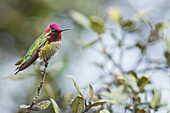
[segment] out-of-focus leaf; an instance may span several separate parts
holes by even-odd
[[[124,103],[128,100],[128,96],[125,92],[124,94],[124,85],[123,87],[122,85],[118,87],[117,90],[114,91],[110,93],[111,92],[102,92],[101,95],[106,97],[110,99],[110,100],[114,100],[119,103]]]
[[[169,108],[168,113],[170,113],[170,109]]]
[[[125,31],[130,31],[128,32],[133,31],[134,31],[136,26],[135,22],[131,20],[123,21],[123,19],[120,23],[120,24]]]
[[[79,94],[84,98],[84,97],[77,84],[74,77],[70,75],[66,75],[68,76],[65,76],[65,78],[72,78],[72,79],[74,83],[74,85]]]
[[[167,67],[170,67],[170,52],[166,51],[165,54],[165,56],[167,60]]]
[[[27,109],[31,106],[29,105],[20,105],[19,108],[22,109]]]
[[[90,101],[92,101],[93,97],[93,89],[91,85],[89,85],[89,89]]]
[[[52,103],[48,100],[44,100],[46,101],[42,101],[33,106],[32,106],[31,110],[34,111],[41,111],[47,109],[45,108],[49,108],[47,107]],[[20,105],[20,108],[23,109],[27,109],[31,106],[29,105]]]
[[[105,28],[104,23],[99,17],[95,16],[91,16],[90,18],[91,26],[92,30],[98,33],[99,34],[103,34],[105,32]]]
[[[97,101],[90,105],[90,108],[93,107],[105,104],[106,103],[116,104],[117,102],[114,100],[101,100]]]
[[[168,104],[160,104],[156,106],[156,109],[166,109],[167,105]]]
[[[146,111],[144,110],[138,110],[137,113],[146,113]]]
[[[50,83],[49,82],[45,82],[44,85],[45,90],[46,90],[49,97],[54,98],[55,98],[55,94],[53,89]]]
[[[145,104],[143,105],[139,105],[136,107],[140,110],[145,109],[150,107],[150,105],[149,104]]]
[[[81,38],[77,38],[76,41],[79,45],[84,46],[85,45],[85,41]]]
[[[61,103],[65,106],[63,107],[68,107],[72,101],[73,97],[73,94],[65,93],[67,94],[64,94],[63,98],[63,102]]]
[[[133,91],[136,91],[137,89],[136,83],[128,77],[126,77],[121,74],[114,72],[112,72],[113,76],[114,74],[120,82],[120,83],[129,88]]]
[[[51,97],[50,99],[52,103],[53,107],[55,113],[61,113],[61,111],[58,105],[55,101],[55,99],[54,101]]]
[[[164,30],[165,29],[169,27],[170,27],[170,22],[165,22],[163,23],[159,23],[155,25],[156,29],[156,31]]]
[[[121,14],[120,9],[116,8],[109,8],[108,13],[109,17],[116,22],[118,22],[119,23],[121,19]]]
[[[77,23],[86,28],[89,28],[90,24],[90,22],[88,18],[86,16],[79,12],[75,11],[71,11],[70,14],[70,15]]]
[[[146,46],[142,44],[139,42],[137,44],[136,42],[136,47],[138,47],[142,52],[143,53],[146,47]]]
[[[140,90],[142,90],[149,82],[150,84],[150,81],[148,77],[147,76],[143,76],[137,80],[137,84]]]
[[[84,109],[84,98],[80,96],[77,96],[71,104],[70,107],[73,113],[81,113]]]
[[[132,70],[131,69],[128,73],[128,75],[132,80],[136,81],[138,78],[136,72],[135,72]]]
[[[134,17],[133,16],[133,20],[137,22],[138,21],[142,20],[144,23],[152,28],[152,24],[151,23],[147,18],[148,14],[152,11],[148,10],[146,11],[138,11],[138,15]]]
[[[78,38],[77,41],[77,43],[84,47],[84,48],[88,48],[94,45],[94,43],[95,45],[98,40],[95,40],[88,43],[84,43],[86,42],[81,38]]]
[[[34,75],[35,74],[19,74],[15,75],[12,75],[1,78],[0,79],[1,80],[9,79],[14,80],[24,80]]]
[[[154,42],[158,40],[159,38],[159,34],[156,30],[152,30],[150,31],[149,42]]]
[[[150,104],[153,109],[155,109],[158,104],[160,103],[161,95],[159,91],[155,93],[154,96],[154,97],[151,103]]]
[[[93,64],[101,69],[104,69],[104,66],[103,65],[96,62],[93,62]]]
[[[111,113],[107,110],[101,110],[100,113]]]
[[[95,41],[92,41],[88,43],[86,43],[84,47],[87,48],[88,48],[94,45],[94,43],[95,45],[98,40],[93,40]]]

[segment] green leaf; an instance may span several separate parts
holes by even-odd
[[[159,35],[158,31],[154,30],[151,30],[150,33],[149,39],[149,43],[157,41],[159,39]]]
[[[128,77],[126,77],[121,74],[114,72],[111,73],[116,76],[116,77],[120,82],[121,84],[129,88],[134,92],[136,92],[137,86],[136,87],[136,82],[135,82],[131,79]]]
[[[160,103],[161,95],[159,91],[157,91],[154,95],[154,97],[151,103],[150,104],[153,109],[155,109],[158,104]]]
[[[61,111],[58,105],[55,101],[55,99],[54,101],[51,97],[50,99],[52,103],[53,107],[53,108],[55,112],[56,113],[61,113]]]
[[[90,18],[91,26],[92,30],[98,33],[99,34],[103,34],[105,31],[104,23],[99,17],[95,16],[91,16]]]
[[[74,77],[70,75],[66,75],[65,78],[72,78],[72,79],[74,83],[74,85],[79,94],[84,98],[84,97],[77,84]]]
[[[44,100],[46,101],[42,101],[38,103],[31,108],[32,111],[41,111],[47,109],[45,108],[49,108],[47,107],[52,103],[48,100]],[[29,105],[20,105],[20,108],[23,109],[27,109],[31,106]]]
[[[136,26],[135,22],[131,20],[123,21],[123,19],[120,23],[120,24],[124,30],[129,31],[133,31]]]
[[[100,113],[111,113],[107,110],[101,110]]]
[[[90,101],[92,101],[93,97],[93,89],[91,85],[89,85],[89,91],[90,97]]]
[[[22,109],[28,109],[30,106],[31,105],[27,105],[23,104],[25,105],[20,105],[19,108]]]
[[[167,113],[170,113],[170,109],[169,109]]]
[[[85,40],[81,38],[77,38],[76,41],[79,45],[84,46],[85,44]]]
[[[100,64],[96,62],[93,62],[94,65],[101,69],[105,69],[104,68],[103,64]]]
[[[84,98],[80,96],[77,96],[71,104],[70,107],[73,113],[81,113],[84,109]]]
[[[90,24],[90,22],[88,18],[86,16],[79,12],[76,11],[72,11],[71,10],[70,15],[73,19],[74,20],[79,24],[84,27],[87,28],[89,28]]]
[[[9,79],[14,80],[24,80],[34,75],[35,74],[19,74],[15,75],[12,75],[1,78],[0,79],[1,80]]]
[[[101,100],[97,101],[90,105],[90,109],[92,107],[94,107],[105,104],[105,103],[109,103],[113,104],[118,103],[114,100]]]
[[[83,46],[86,48],[88,48],[94,45],[94,43],[95,45],[98,40],[94,40],[94,41],[87,43]]]
[[[119,23],[121,19],[121,16],[120,9],[116,8],[109,8],[108,13],[109,17],[116,22],[118,22]]]
[[[167,67],[170,67],[170,52],[168,51],[166,51],[165,54],[165,56],[167,60]]]
[[[33,106],[31,110],[34,111],[41,111],[47,109],[45,108],[49,108],[47,107],[52,103],[48,100],[44,100],[46,101],[42,101],[37,104]]]
[[[150,81],[148,77],[147,76],[143,76],[137,80],[137,86],[139,87],[140,91],[149,83],[150,83]]]
[[[137,81],[138,78],[136,72],[135,72],[132,70],[131,69],[128,73],[128,76],[132,79],[130,80]]]
[[[106,97],[110,99],[110,100],[114,100],[119,103],[124,103],[128,100],[128,96],[125,92],[124,94],[124,87],[125,86],[121,85],[117,88],[117,90],[110,92],[102,92],[101,95]]]

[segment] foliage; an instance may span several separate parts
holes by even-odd
[[[154,111],[158,111],[161,109],[167,109],[167,112],[169,112],[166,103],[161,102],[161,96],[162,90],[154,87],[152,82],[151,75],[149,75],[149,72],[153,72],[162,71],[167,73],[170,66],[170,41],[164,32],[170,25],[170,22],[163,22],[153,25],[148,18],[149,12],[140,12],[134,16],[128,19],[124,19],[119,8],[110,7],[107,12],[107,16],[91,15],[93,16],[88,17],[84,14],[73,10],[69,12],[71,18],[79,25],[86,29],[90,30],[97,35],[96,39],[88,42],[82,38],[78,38],[77,41],[83,48],[88,49],[92,49],[100,53],[104,60],[103,62],[94,62],[95,66],[99,68],[103,72],[99,82],[103,84],[98,90],[93,85],[95,84],[89,84],[89,88],[80,88],[76,79],[76,78],[70,75],[65,76],[66,78],[70,78],[73,80],[74,86],[77,92],[76,94],[66,94],[62,96],[60,90],[56,90],[57,85],[54,85],[54,75],[60,73],[64,70],[65,66],[61,65],[58,67],[59,71],[54,69],[50,70],[47,74],[48,77],[44,85],[44,90],[46,93],[44,98],[32,107],[31,111],[41,111],[45,110],[50,109],[50,104],[53,108],[51,112],[59,113],[63,112],[64,113],[83,113],[87,112],[91,113],[113,113],[114,109],[113,106],[120,105],[125,111],[137,113],[141,113]],[[155,60],[148,57],[147,52],[149,48],[160,42],[165,43],[166,49],[164,53],[164,58],[167,60],[157,59]],[[127,70],[124,66],[124,60],[125,54],[134,49],[138,49],[140,53],[139,59],[134,59],[135,61],[133,68]],[[41,70],[41,66],[36,69],[36,74],[28,74],[13,76],[8,76],[1,79],[24,80],[35,75],[39,75],[37,76],[38,80],[41,76],[39,74]],[[128,39],[127,34],[136,35],[135,39],[129,39],[136,41],[130,45],[126,42]],[[149,35],[145,38],[141,36],[142,29],[147,28]],[[104,37],[110,35],[112,40],[110,45],[105,44],[105,40],[109,37]],[[29,105],[21,105],[19,109],[28,109]],[[48,12],[50,12],[54,9],[42,8]],[[119,50],[119,54],[115,54],[115,50]],[[63,62],[68,63],[63,56]],[[115,56],[119,58],[118,60],[115,60]],[[26,15],[29,15],[29,12],[26,12]],[[108,64],[112,65],[108,68]],[[84,93],[88,90],[88,94]],[[45,99],[51,97],[50,100]],[[33,0],[29,3],[32,4]],[[152,99],[148,99],[149,96]]]
[[[104,63],[95,63],[97,67],[99,67],[104,72],[103,76],[105,79],[107,75],[108,78],[112,78],[110,81],[104,82],[104,87],[94,92],[91,84],[89,88],[90,95],[83,97],[89,97],[89,100],[84,98],[84,107],[85,107],[83,112],[90,112],[90,110],[97,112],[103,113],[108,112],[112,112],[115,110],[111,107],[117,104],[124,106],[125,112],[128,111],[137,113],[141,112],[141,113],[145,112],[150,113],[152,110],[157,111],[162,108],[166,109],[166,104],[161,102],[161,90],[154,87],[151,80],[150,76],[144,74],[148,72],[160,71],[164,70],[164,72],[168,73],[169,63],[170,59],[169,54],[170,46],[169,40],[164,33],[164,30],[169,27],[169,22],[156,23],[156,25],[152,25],[150,21],[147,17],[149,14],[149,12],[139,12],[138,14],[127,20],[124,20],[121,14],[121,11],[117,8],[109,8],[107,17],[103,18],[96,15],[89,17],[90,26],[87,28],[94,31],[99,36],[93,41],[87,42],[81,38],[78,39],[78,43],[84,48],[97,50],[105,59]],[[166,46],[165,56],[166,62],[159,60],[150,59],[147,54],[148,48],[153,45],[158,43],[161,41],[165,42]],[[134,64],[134,68],[128,70],[123,67],[123,59],[126,53],[135,48],[138,48],[141,53],[140,59],[136,60],[136,64]],[[136,34],[142,32],[142,29],[139,27],[143,25],[149,29],[150,35],[145,40],[138,39],[133,45],[129,45],[125,43],[128,40],[126,36],[128,34]],[[112,37],[113,45],[106,45],[104,42],[107,37],[103,37],[103,34],[108,34],[109,31]],[[114,49],[116,49],[118,48],[120,52],[119,57],[119,62],[116,62],[114,58]],[[79,24],[81,20],[81,25],[83,25],[83,19],[78,17],[73,19]],[[98,97],[94,100],[100,101],[104,99],[108,100],[106,101],[96,103],[91,100],[93,100],[91,94],[94,97]],[[118,37],[115,29],[121,30],[122,37]],[[112,63],[112,67],[108,69],[107,67],[107,63]],[[109,28],[106,27],[109,24],[113,24],[111,25],[117,27]],[[141,69],[140,65],[147,64],[147,67],[143,66]],[[152,100],[147,99],[148,96],[152,96]],[[91,109],[92,105],[96,109]],[[113,101],[115,102],[107,103],[109,101]],[[109,111],[101,110],[103,109],[107,109]],[[96,47],[100,46],[100,50]],[[147,90],[150,86],[151,90]],[[107,28],[108,33],[106,32],[106,28]],[[100,107],[95,107],[100,105]],[[84,16],[87,19],[88,18]]]

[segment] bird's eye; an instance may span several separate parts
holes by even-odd
[[[55,32],[56,31],[52,29],[51,32]]]

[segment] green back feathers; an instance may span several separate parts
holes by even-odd
[[[36,50],[42,45],[46,42],[47,38],[43,35],[41,36],[36,40],[35,41],[29,49],[26,55],[23,59],[21,63],[18,67],[19,69],[27,60],[28,62],[28,60],[31,56],[31,54],[32,56],[35,50]]]

